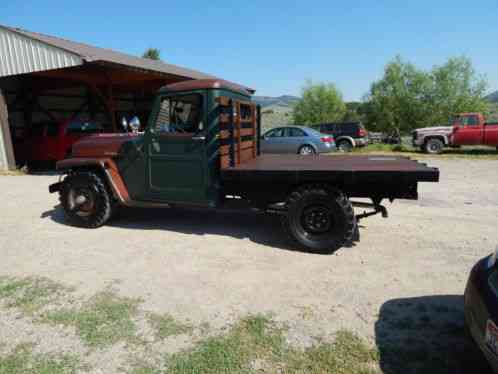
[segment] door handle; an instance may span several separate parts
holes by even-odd
[[[193,136],[191,139],[194,141],[203,141],[207,138],[204,136]]]

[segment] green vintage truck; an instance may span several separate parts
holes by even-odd
[[[290,244],[310,251],[330,253],[358,238],[358,220],[379,213],[387,217],[386,209],[381,204],[384,199],[418,199],[417,182],[438,182],[439,170],[403,157],[334,155],[329,156],[261,155],[259,149],[260,127],[260,109],[251,99],[251,92],[244,87],[222,80],[193,80],[169,85],[159,91],[149,122],[143,132],[136,131],[122,134],[101,134],[90,136],[74,144],[69,157],[57,163],[57,169],[62,172],[63,180],[49,187],[50,193],[59,192],[61,204],[69,221],[75,225],[91,228],[102,226],[109,220],[117,206],[140,207],[178,207],[191,206],[219,209],[237,203],[238,207],[257,210],[280,215],[285,229],[292,240]],[[353,205],[371,209],[355,216]],[[351,198],[368,198],[372,203],[352,202]]]

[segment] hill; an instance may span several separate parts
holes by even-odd
[[[494,103],[498,103],[498,91],[496,91],[486,96],[485,99],[490,102]]]
[[[262,105],[261,113],[261,117],[262,127],[263,131],[276,127],[281,126],[288,125],[292,123],[292,107],[287,105],[274,104],[264,107]]]
[[[289,107],[296,103],[300,98],[295,96],[289,95],[282,95],[277,97],[263,96],[253,96],[253,100],[263,108],[271,106],[276,106]]]

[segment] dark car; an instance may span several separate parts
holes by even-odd
[[[320,124],[319,129],[321,133],[329,134],[334,136],[338,149],[345,152],[350,152],[355,147],[361,147],[368,144],[368,133],[361,122],[344,122],[342,123],[330,123]]]
[[[479,261],[473,268],[470,274],[467,284],[464,297],[465,323],[472,337],[484,354],[493,369],[494,373],[498,373],[498,278],[497,248],[497,252]]]

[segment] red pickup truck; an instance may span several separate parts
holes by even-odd
[[[443,152],[444,147],[453,147],[479,145],[484,145],[498,148],[498,122],[493,123],[485,121],[484,116],[480,113],[462,113],[453,117],[450,126],[444,126],[423,128],[414,130],[412,134],[413,138],[413,146],[419,147],[427,153],[435,154]]]

